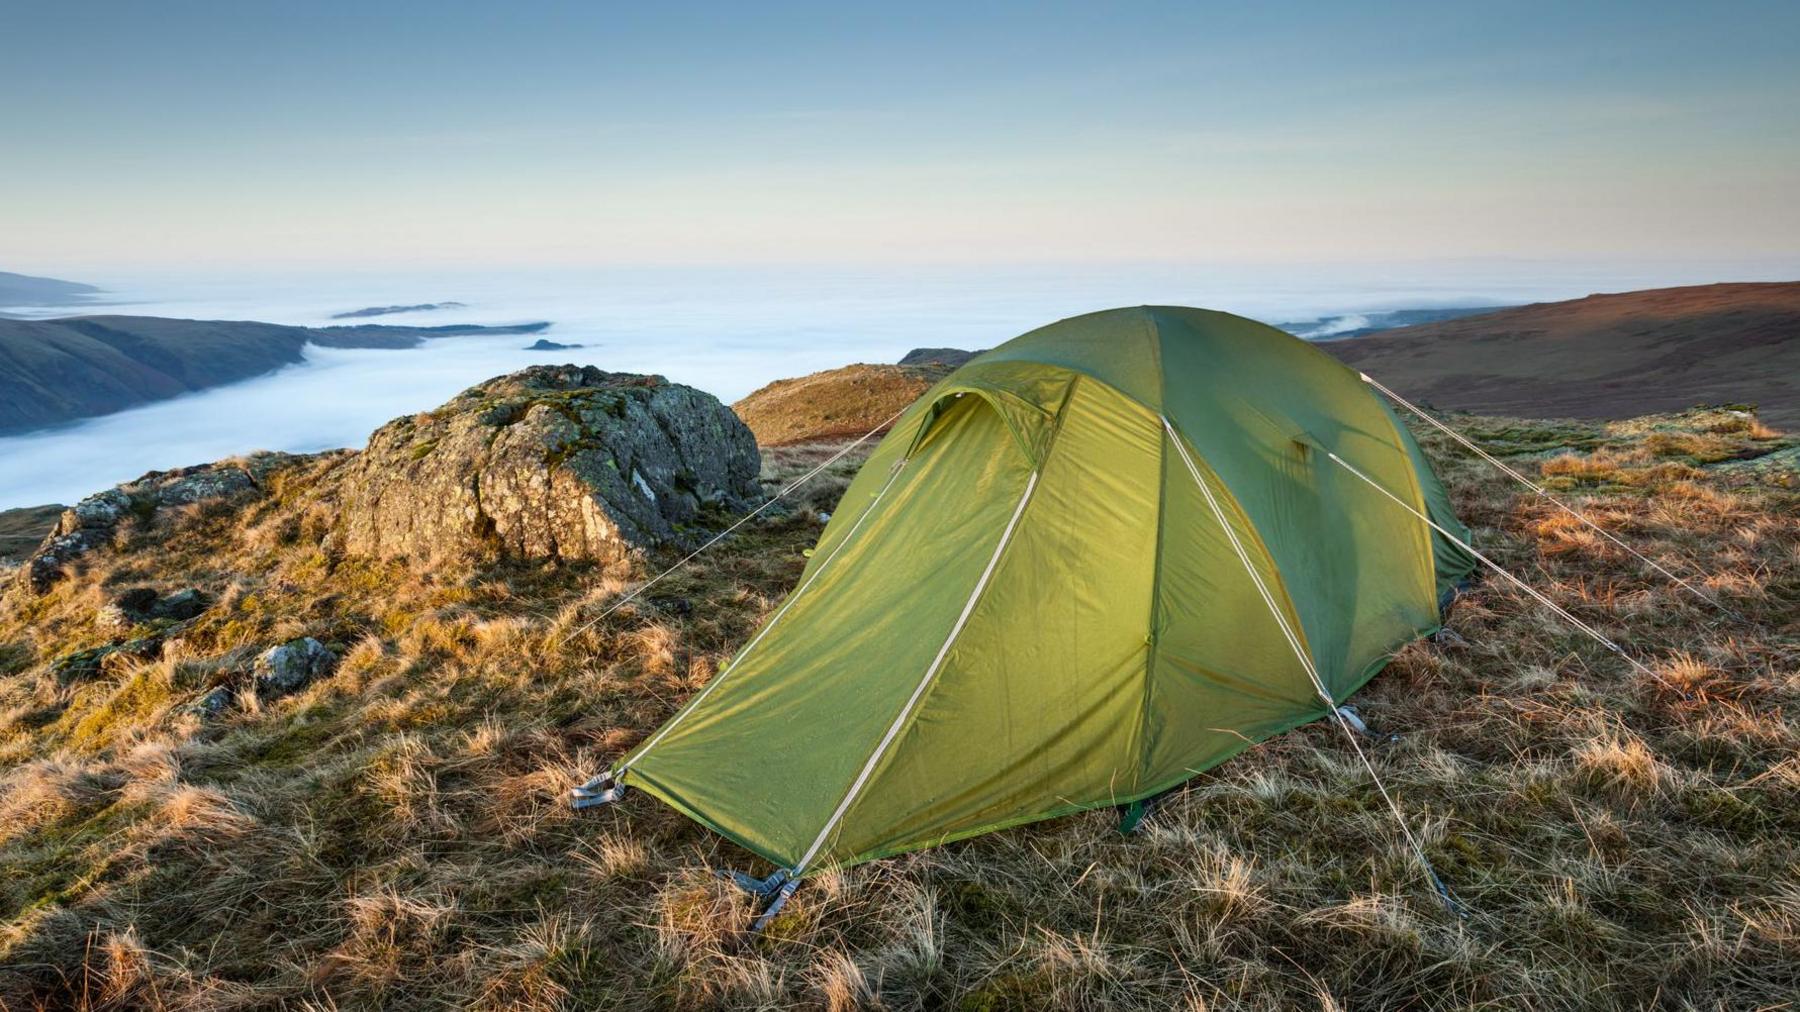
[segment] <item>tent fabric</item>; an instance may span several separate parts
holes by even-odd
[[[1067,813],[1151,797],[1267,738],[1329,713],[1171,439],[1179,438],[1310,656],[1336,705],[1372,677],[1399,647],[1438,628],[1440,594],[1469,575],[1475,560],[1325,457],[1332,451],[1466,541],[1446,493],[1406,429],[1355,373],[1305,342],[1239,316],[1179,307],[1134,307],[1075,317],[1029,333],[969,361],[906,411],[853,480],[790,599],[705,691],[619,765],[616,775],[796,875],[873,859]]]

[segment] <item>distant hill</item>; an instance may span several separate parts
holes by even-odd
[[[1761,416],[1777,426],[1800,426],[1800,282],[1720,284],[1589,296],[1578,300],[1530,305],[1318,345],[1408,397],[1442,407],[1497,414],[1586,418],[1620,418],[1705,404],[1744,403],[1759,405]]]
[[[768,384],[731,406],[763,446],[780,446],[862,436],[913,401],[951,371],[950,367],[935,361],[925,365],[856,364]]]
[[[368,307],[356,310],[332,314],[331,319],[340,319],[363,318],[408,313],[461,308],[466,308],[464,303],[451,301],[436,303]]]
[[[1406,327],[1495,312],[1512,306],[1489,306],[1409,309],[1361,312],[1322,317],[1306,321],[1293,321],[1273,324],[1279,328],[1307,340],[1332,340],[1366,335]]]
[[[968,350],[938,347],[940,348],[917,348],[910,351],[900,359],[899,364],[903,366],[920,366],[941,365],[956,369],[983,352],[980,350]]]
[[[353,348],[411,348],[427,338],[470,335],[534,333],[548,328],[548,322],[502,327],[463,326],[411,327],[368,325],[309,328],[243,321],[203,321],[127,316],[89,316],[37,321],[0,319],[0,434],[19,432],[115,411],[253,377],[301,360],[305,344]]]
[[[13,559],[22,559],[38,546],[56,524],[64,508],[58,504],[45,505],[0,511],[0,566]]]
[[[0,271],[0,306],[57,306],[83,303],[102,293],[102,289],[87,284]]]

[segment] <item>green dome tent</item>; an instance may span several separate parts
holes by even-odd
[[[1469,554],[1327,456],[1332,453],[1461,539],[1467,536],[1409,432],[1353,371],[1303,341],[1245,318],[1189,308],[1146,307],[1083,315],[1031,332],[971,360],[905,411],[851,484],[795,589],[729,665],[612,771],[607,799],[635,786],[780,866],[787,881],[827,865],[847,865],[1068,813],[1152,797],[1272,735],[1322,717],[1373,676],[1399,647],[1439,628],[1441,597],[1474,568]]]

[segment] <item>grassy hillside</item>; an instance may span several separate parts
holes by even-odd
[[[507,327],[393,327],[368,324],[310,328],[241,321],[205,321],[129,316],[88,316],[36,321],[0,319],[0,434],[23,431],[101,414],[253,377],[301,360],[303,347],[309,343],[338,347],[408,348],[429,337],[479,333],[533,333],[550,326],[544,323]]]
[[[1721,616],[1542,502],[1422,433],[1482,547],[1691,693],[1688,699],[1646,680],[1497,580],[1457,604],[1446,643],[1414,643],[1354,701],[1378,735],[1367,747],[1470,916],[1449,917],[1419,877],[1372,786],[1337,731],[1317,724],[1286,734],[1196,779],[1127,839],[1104,812],[1071,817],[818,877],[758,939],[739,937],[750,904],[709,869],[770,870],[641,793],[597,813],[570,813],[563,792],[653,730],[740,645],[792,584],[850,465],[837,467],[800,510],[748,526],[683,573],[589,630],[584,625],[623,589],[579,565],[418,568],[342,560],[321,549],[323,475],[347,457],[313,458],[272,475],[260,496],[127,527],[119,551],[42,599],[10,599],[0,626],[0,1007],[651,1008],[683,1007],[1090,1008],[1779,1008],[1800,993],[1800,507],[1791,446],[1739,414],[1705,413],[1608,425],[1462,417],[1461,424],[1657,558],[1690,560],[1739,618]],[[140,586],[206,589],[216,600],[153,660],[116,654],[91,678],[57,658],[153,630],[102,625],[107,595]],[[244,681],[253,653],[304,634],[342,651],[339,670],[296,695],[263,704]],[[767,477],[794,475],[824,453],[814,446],[767,452]],[[236,707],[205,719],[185,707],[216,685],[237,691]]]
[[[1753,403],[1771,424],[1800,428],[1800,282],[1720,284],[1592,296],[1564,302],[1540,304],[1325,343],[1319,346],[1412,399],[1463,410],[1615,419],[1703,403]]]
[[[733,409],[755,434],[760,445],[775,446],[861,436],[901,410],[951,371],[950,367],[936,362],[917,365],[858,364],[767,384],[733,405]]]
[[[16,562],[22,559],[34,549],[55,526],[64,507],[55,504],[0,511],[0,565],[9,560]]]

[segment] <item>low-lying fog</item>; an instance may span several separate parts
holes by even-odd
[[[1705,280],[1660,269],[1598,271],[1554,265],[1494,261],[1420,267],[1240,268],[1125,267],[882,271],[671,269],[507,276],[449,272],[425,276],[236,278],[201,282],[182,277],[70,277],[106,287],[107,306],[7,311],[32,316],[111,313],[304,324],[361,323],[416,324],[554,322],[544,335],[440,339],[407,351],[309,349],[304,362],[260,378],[56,429],[0,439],[0,508],[74,500],[145,472],[204,462],[258,449],[301,451],[363,445],[369,432],[392,417],[433,407],[472,383],[535,363],[577,362],[619,371],[656,372],[714,393],[728,403],[770,381],[858,361],[892,362],[914,346],[987,347],[1059,318],[1111,306],[1154,303],[1208,306],[1278,323],[1402,308],[1508,304]],[[465,308],[341,321],[330,314],[367,307],[448,301],[465,302]],[[581,349],[539,352],[523,350],[540,337]]]

